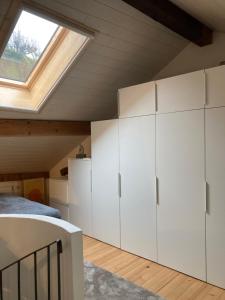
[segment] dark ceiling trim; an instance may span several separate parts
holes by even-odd
[[[173,31],[179,34],[183,37],[200,46],[205,46],[211,44],[213,41],[213,32],[211,29],[171,2],[167,0],[122,0],[132,6],[143,13],[148,16],[167,27]]]
[[[20,136],[81,136],[90,135],[91,130],[89,121],[62,121],[30,120],[8,119],[0,119],[0,137],[13,136],[13,137]]]

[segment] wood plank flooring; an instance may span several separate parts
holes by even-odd
[[[225,290],[221,289],[175,271],[134,255],[126,252],[119,249],[86,236],[83,237],[84,248],[84,259],[91,262],[96,265],[116,274],[163,297],[168,300],[225,300]]]

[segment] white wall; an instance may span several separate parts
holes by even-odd
[[[54,166],[50,171],[50,176],[51,178],[56,177],[61,177],[60,173],[60,169],[64,168],[64,167],[68,166],[68,159],[71,158],[75,158],[75,157],[78,152],[79,147],[77,146],[70,152]],[[82,143],[81,143],[84,147],[85,152],[89,158],[91,155],[91,140],[90,136],[85,139],[84,139]]]
[[[213,44],[203,47],[199,47],[191,43],[187,46],[165,67],[153,78],[155,79],[159,79],[173,76],[190,72],[202,69],[207,68],[218,66],[220,62],[225,60],[225,33],[216,32],[214,35],[214,39]]]

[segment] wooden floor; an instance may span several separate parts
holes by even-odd
[[[96,265],[127,279],[136,284],[152,291],[168,300],[193,300],[208,300],[212,299],[217,300],[225,300],[225,290],[213,286],[193,278],[180,273],[147,260],[123,251],[119,249],[86,236],[84,236],[84,254],[85,260],[92,262]]]

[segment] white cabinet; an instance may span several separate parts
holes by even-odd
[[[64,220],[68,221],[69,215],[68,193],[68,180],[63,178],[50,178],[49,181],[49,200],[50,206],[51,206],[59,210],[61,214],[61,218]]]
[[[198,71],[196,72],[190,73],[173,77],[160,80],[156,82],[157,96],[157,113],[164,113],[189,110],[204,108],[205,102],[205,75],[204,71]]]
[[[123,119],[119,119],[119,137],[120,159],[121,189],[120,213],[121,219],[121,248],[125,250],[149,259],[156,261],[157,257],[156,248],[156,205],[155,182],[155,116],[145,116]]]
[[[61,214],[62,219],[67,220],[67,222],[69,217],[68,190],[68,180],[63,178],[50,178],[49,181],[49,200],[50,206],[55,208],[59,210]]]
[[[62,219],[66,221],[69,221],[69,205],[67,204],[54,201],[51,200],[50,202],[50,206],[54,208],[59,210],[61,216],[61,220]]]
[[[206,81],[207,85],[206,96],[206,107],[216,107],[225,106],[225,66],[220,66],[214,68],[208,69],[204,72],[206,72]]]
[[[118,94],[119,100],[118,98],[119,104],[119,117],[122,118],[138,116],[153,114],[155,114],[155,83],[153,82],[149,82],[147,83],[141,84],[125,88],[119,90]]]
[[[208,185],[208,208],[206,218],[207,263],[207,276],[208,282],[219,286],[225,289],[225,108],[206,109],[206,177]]]
[[[156,120],[156,171],[158,179],[158,200],[159,202],[157,212],[158,248],[158,262],[162,264],[200,279],[206,280],[205,251],[205,185],[204,162],[204,109],[184,112],[157,115]]]
[[[69,219],[71,223],[78,227],[82,229],[83,233],[90,236],[92,235],[92,212],[91,189],[91,159],[70,159],[69,162]]]
[[[118,132],[118,120],[110,120],[106,121],[92,122],[91,127],[92,153],[92,183],[93,227],[93,233],[94,237],[105,242],[120,247],[120,241],[119,196],[119,186],[118,182],[119,176],[119,155]]]

